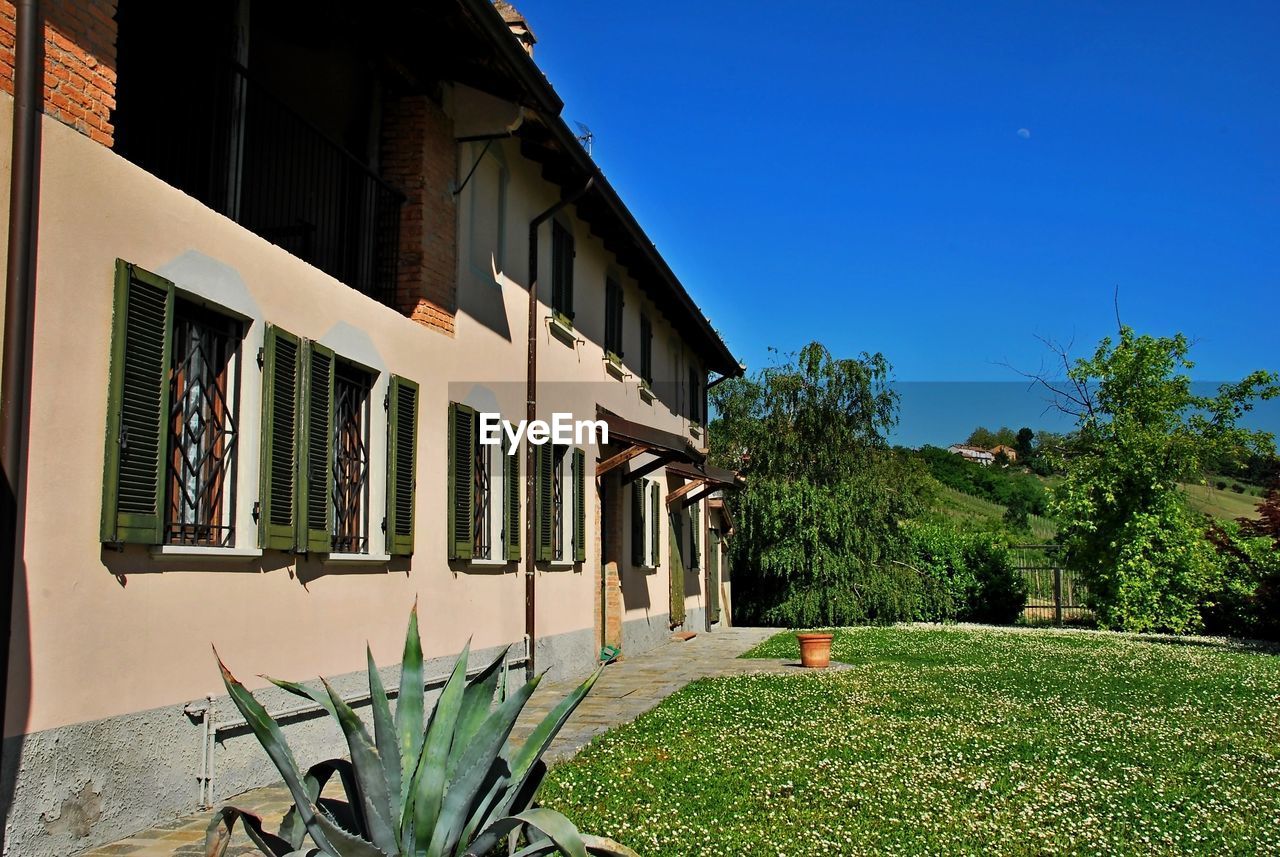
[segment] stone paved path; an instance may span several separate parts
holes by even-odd
[[[685,642],[669,642],[645,654],[621,660],[607,667],[591,692],[564,727],[544,758],[553,763],[569,758],[598,735],[618,725],[628,723],[682,687],[699,678],[757,672],[798,672],[795,661],[740,660],[736,656],[776,633],[777,629],[722,628]],[[112,844],[81,853],[85,857],[107,857],[112,854],[134,857],[202,856],[204,833],[211,813],[203,812],[170,821]],[[255,789],[225,801],[262,814],[267,830],[275,830],[292,801],[283,784]],[[532,729],[581,679],[543,684],[529,701],[513,733],[513,740],[524,740]],[[226,854],[235,856],[260,854],[239,831]]]

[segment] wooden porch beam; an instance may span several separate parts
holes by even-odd
[[[636,480],[649,474],[668,463],[676,457],[675,453],[665,452],[655,453],[657,457],[652,461],[647,463],[636,469],[634,469],[623,475],[621,479],[621,484],[625,486]]]
[[[708,480],[702,478],[690,480],[680,487],[668,494],[666,500],[667,505],[671,506],[679,502],[681,498],[704,485],[708,484]]]
[[[699,490],[691,494],[683,499],[680,505],[681,509],[687,508],[715,491],[719,486],[710,482],[706,482]]]
[[[636,457],[648,451],[648,447],[640,444],[633,444],[626,449],[599,463],[596,468],[596,476],[600,477]]]

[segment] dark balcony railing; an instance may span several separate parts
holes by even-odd
[[[145,113],[145,127],[130,128],[123,154],[159,177],[179,187],[240,224],[363,293],[394,306],[402,195],[361,161],[300,115],[239,65],[212,68],[205,83],[211,99],[191,99],[176,117],[159,104]]]

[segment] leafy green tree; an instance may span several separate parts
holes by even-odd
[[[1192,632],[1200,627],[1200,604],[1205,593],[1220,587],[1221,564],[1205,536],[1206,521],[1188,508],[1178,483],[1200,479],[1205,465],[1229,449],[1263,452],[1274,449],[1272,436],[1242,428],[1237,422],[1258,401],[1280,393],[1275,374],[1258,370],[1237,383],[1222,385],[1214,396],[1193,395],[1190,378],[1189,343],[1185,336],[1151,337],[1121,326],[1118,339],[1104,338],[1090,358],[1072,361],[1059,349],[1067,381],[1037,380],[1053,393],[1057,406],[1077,419],[1077,436],[1059,463],[1067,475],[1052,491],[1051,508],[1061,523],[1059,537],[1066,549],[1066,562],[1085,578],[1100,621],[1109,627],[1135,631]]]
[[[1035,432],[1028,427],[1023,427],[1018,432],[1015,439],[1014,447],[1020,461],[1028,461],[1033,457],[1034,449],[1033,443],[1035,436]]]
[[[914,572],[900,562],[905,542],[900,523],[921,511],[929,480],[916,462],[894,454],[885,441],[896,420],[897,396],[889,386],[890,366],[881,354],[838,359],[815,341],[787,360],[747,378],[727,380],[710,391],[717,416],[710,426],[715,462],[743,470],[748,483],[733,501],[737,530],[733,545],[737,608],[745,620],[794,626],[889,621],[912,618],[919,585]]]
[[[979,426],[971,433],[965,441],[965,445],[978,447],[986,449],[996,445],[995,433],[984,427]]]

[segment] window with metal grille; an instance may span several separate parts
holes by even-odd
[[[494,473],[494,446],[481,443],[477,432],[474,447],[474,476],[473,491],[474,511],[473,516],[474,522],[473,529],[474,539],[472,559],[490,559],[494,541],[492,531],[494,524],[493,516],[492,489]]]
[[[234,493],[230,487],[238,440],[234,369],[240,335],[238,322],[181,298],[174,301],[169,402],[166,508],[163,536],[167,544],[224,547],[234,545]]]
[[[337,361],[334,379],[334,456],[332,498],[334,513],[333,551],[339,553],[369,553],[369,406],[373,379],[370,373],[343,361]]]
[[[575,252],[573,235],[557,221],[553,221],[552,234],[552,309],[560,316],[570,321],[574,318],[573,303],[573,273]]]
[[[569,541],[566,532],[566,518],[564,511],[566,496],[566,487],[569,483],[564,471],[568,465],[568,447],[557,445],[553,447],[552,486],[552,560],[561,561],[567,559],[565,548]]]

